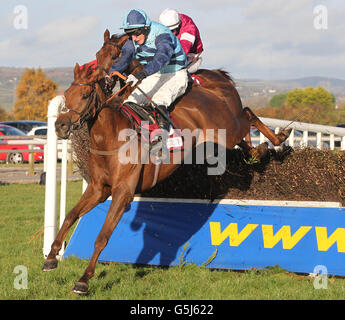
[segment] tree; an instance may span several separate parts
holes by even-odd
[[[10,111],[6,111],[1,105],[0,108],[0,121],[12,120],[13,118],[13,116],[11,112]]]
[[[275,107],[271,106],[261,109],[257,112],[259,116],[289,120],[294,120],[303,122],[330,125],[334,125],[338,124],[340,113],[335,108],[335,96],[321,87],[316,88],[308,87],[304,89],[297,88],[291,91],[286,94],[286,99],[281,107]]]
[[[324,108],[329,109],[334,109],[335,105],[335,100],[333,95],[325,89],[321,87],[316,88],[308,87],[304,89],[296,89],[288,92],[286,99],[286,106],[298,107],[298,108],[306,106],[320,105]]]
[[[47,116],[47,109],[49,100],[50,100],[57,95],[57,89],[58,85],[46,77],[44,72],[39,68],[36,72],[35,69],[26,69],[18,84],[16,91],[16,100],[14,106],[14,116],[16,120],[41,120],[45,121]]]
[[[271,107],[281,107],[284,103],[286,99],[287,95],[286,93],[281,93],[283,94],[279,94],[272,97],[269,104],[270,104]]]

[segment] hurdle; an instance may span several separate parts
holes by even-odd
[[[313,203],[278,201],[234,200],[217,200],[214,204],[218,201],[218,207],[214,209],[217,215],[212,216],[212,220],[208,221],[208,216],[204,214],[206,223],[202,225],[200,239],[209,239],[208,255],[212,255],[213,249],[218,248],[219,256],[228,252],[236,253],[242,260],[241,249],[247,240],[251,244],[264,243],[264,247],[248,246],[246,257],[254,250],[268,250],[272,249],[277,250],[271,261],[280,261],[275,259],[285,253],[293,252],[294,246],[299,250],[299,246],[303,245],[303,241],[312,248],[316,258],[329,253],[335,266],[344,263],[342,255],[345,250],[345,225],[341,223],[344,210],[339,203]],[[57,220],[57,180],[56,176],[57,162],[57,137],[55,131],[55,122],[64,104],[64,96],[58,96],[49,102],[48,111],[48,122],[47,145],[45,156],[47,164],[45,197],[44,236],[43,253],[45,258],[49,254],[52,244],[56,237],[58,227]],[[128,211],[126,218],[120,225],[119,234],[126,237],[123,243],[128,243],[128,235],[133,236],[133,241],[143,236],[131,230],[131,223],[136,220],[136,208],[141,205],[143,212],[147,217],[154,207],[163,213],[174,206],[179,207],[187,205],[189,212],[195,210],[194,205],[201,207],[209,206],[208,200],[164,199],[146,199],[136,198],[132,206],[134,211]],[[260,215],[253,211],[258,206],[267,207],[290,207],[287,219],[294,218],[305,208],[315,207],[320,213],[321,224],[311,226],[308,217],[311,211],[305,215],[306,220],[280,223],[280,209],[273,209],[272,213],[268,220],[261,220]],[[65,218],[66,204],[67,150],[67,140],[64,139],[61,176],[60,216],[60,227]],[[92,212],[83,217],[84,222],[80,226],[90,224],[94,233],[95,221],[85,219],[92,216]],[[328,226],[323,217],[329,217],[325,210],[329,210],[334,217],[334,223]],[[104,208],[100,207],[94,216],[99,216],[103,220],[109,201]],[[228,268],[229,264],[218,264],[215,258],[213,268]],[[246,265],[241,264],[229,266],[235,268],[250,268],[251,262]],[[131,256],[132,261],[122,261],[129,263],[139,263],[143,261]],[[250,212],[245,224],[241,225],[245,212]],[[234,234],[240,243],[237,246],[231,243]],[[275,241],[277,233],[282,236],[282,249],[279,241]],[[311,265],[306,269],[291,270],[298,272],[310,272]],[[58,254],[60,259],[64,256],[65,248],[63,247]],[[344,275],[342,270],[333,269],[334,274]],[[196,235],[191,241],[190,250],[194,244],[194,240],[200,243]],[[184,243],[181,248],[176,246],[177,252],[182,254]],[[139,257],[141,248],[137,247],[137,253],[131,253]],[[154,230],[152,239],[154,240],[156,233],[163,230]],[[231,205],[235,207],[226,207],[222,213],[221,208]],[[230,245],[226,243],[225,238],[229,238]],[[148,263],[161,264],[153,260]],[[83,192],[86,187],[85,180],[83,186]],[[193,250],[202,252],[203,248]],[[305,253],[297,251],[301,256]],[[94,247],[91,240],[90,248]],[[168,203],[166,208],[163,202]],[[191,224],[192,220],[184,225]],[[296,242],[291,245],[292,239]],[[128,230],[131,234],[123,232]],[[70,239],[74,240],[76,244],[78,239]],[[98,220],[99,226],[102,220]],[[244,237],[242,241],[238,239]],[[235,210],[240,209],[237,213]]]
[[[65,99],[63,95],[58,95],[49,102],[47,117],[48,118],[47,141],[45,147],[45,152],[44,157],[46,165],[45,204],[44,219],[44,233],[43,254],[46,258],[50,252],[51,246],[57,235],[57,177],[56,173],[57,167],[57,156],[58,140],[55,131],[55,122],[61,110],[64,106]],[[62,144],[61,176],[60,217],[60,227],[64,220],[66,211],[66,193],[67,171],[67,153],[68,141],[63,139]],[[60,252],[60,257],[64,254],[64,245]]]

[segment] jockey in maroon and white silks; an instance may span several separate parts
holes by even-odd
[[[160,22],[161,23],[169,27],[179,40],[184,51],[187,56],[188,62],[188,71],[191,73],[195,73],[199,68],[201,64],[202,60],[200,56],[203,50],[203,45],[198,28],[190,17],[184,14],[178,13],[176,10],[167,8],[161,14],[159,18]]]

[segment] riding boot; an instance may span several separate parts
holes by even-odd
[[[160,106],[155,107],[159,110],[157,120],[159,127],[169,133],[170,129],[170,123],[168,119],[169,119],[169,112],[167,111],[167,107],[163,105],[158,105]]]

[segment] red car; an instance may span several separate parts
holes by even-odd
[[[2,136],[23,136],[27,137],[27,135],[22,131],[11,126],[0,124],[0,160],[4,160],[8,163],[21,163],[29,161],[29,152],[25,152],[17,151],[15,150],[28,150],[30,145],[20,144],[2,144],[3,141],[11,141],[16,139],[6,139],[8,138],[3,139]],[[33,150],[39,150],[33,154],[34,161],[41,162],[44,158],[44,151],[43,153],[44,145],[33,145]],[[1,152],[3,150],[13,150],[10,152]]]

